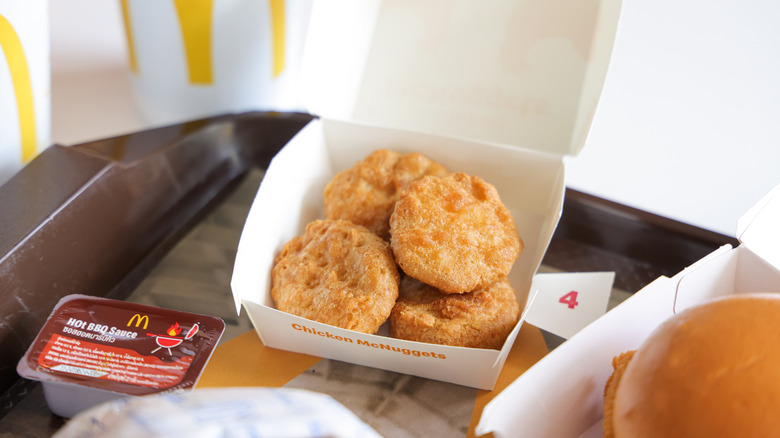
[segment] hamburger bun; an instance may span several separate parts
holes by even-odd
[[[637,351],[616,357],[612,364],[616,371],[605,388],[604,425],[605,437],[612,436],[619,438],[666,437],[757,437],[780,436],[780,314],[780,300],[776,294],[744,294],[715,300],[682,311],[659,326],[642,344]]]

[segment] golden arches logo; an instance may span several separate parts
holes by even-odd
[[[133,37],[133,32],[131,26],[128,0],[121,0],[121,7],[122,13],[126,36],[130,68],[132,72],[137,74],[139,72]]]
[[[5,54],[15,95],[19,122],[22,161],[26,162],[33,158],[36,152],[37,146],[35,113],[32,86],[26,57],[19,37],[9,21],[0,14],[0,48]]]
[[[130,319],[127,324],[127,327],[130,327],[133,323],[134,320],[135,322],[135,326],[136,328],[140,327],[140,326],[143,321],[143,328],[147,330],[149,319],[147,315],[134,314]]]
[[[181,31],[190,84],[213,84],[212,44],[212,32],[214,0],[173,0]],[[285,13],[284,0],[268,0],[269,4],[272,43],[272,71],[273,77],[278,77],[285,69]],[[121,4],[128,48],[128,53],[130,68],[135,74],[139,73],[139,67],[135,48],[129,8],[129,0],[122,0]]]
[[[269,0],[269,4],[271,17],[272,35],[273,61],[273,77],[278,77],[283,71],[285,67],[285,15],[284,0]]]
[[[187,62],[190,82],[194,84],[209,84],[213,83],[211,39],[212,29],[212,22],[213,0],[174,0],[181,31]]]

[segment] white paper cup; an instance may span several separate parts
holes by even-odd
[[[49,51],[49,29],[48,4],[47,0],[26,0],[24,1],[0,1],[0,184],[4,183],[49,144],[51,132],[51,81]]]
[[[295,91],[299,67],[312,0],[121,0],[127,35],[129,62],[134,90],[141,115],[148,124],[157,125],[224,113],[252,110],[296,110],[301,108]]]

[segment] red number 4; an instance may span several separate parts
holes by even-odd
[[[569,309],[573,309],[579,304],[577,301],[578,292],[576,291],[572,291],[562,296],[559,300],[560,303],[567,304]]]

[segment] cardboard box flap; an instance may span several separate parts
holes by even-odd
[[[532,430],[534,437],[567,438],[602,437],[603,396],[605,384],[612,372],[612,358],[623,352],[639,348],[643,341],[661,324],[676,313],[715,298],[741,293],[758,292],[780,293],[780,272],[767,264],[747,248],[724,245],[672,277],[660,277],[636,293],[547,355],[509,385],[486,406],[476,428],[477,436],[491,432],[497,437],[514,436],[518,430]]]
[[[545,0],[476,2],[466,0],[427,2],[368,0],[333,0],[314,4],[301,75],[301,98],[311,112],[323,117],[372,125],[515,146],[563,155],[577,153],[584,143],[605,78],[618,22],[620,1]]]
[[[739,219],[737,226],[737,235],[742,245],[744,245],[774,267],[780,270],[780,234],[776,233],[777,225],[780,221],[780,184],[763,197]]]
[[[476,430],[477,435],[492,432],[496,437],[511,436],[519,430],[533,430],[536,437],[602,437],[603,388],[612,371],[611,359],[624,351],[635,350],[661,324],[676,313],[716,298],[741,293],[761,292],[780,293],[780,254],[777,250],[778,235],[775,229],[780,217],[780,185],[766,195],[740,219],[737,230],[742,244],[736,248],[725,244],[670,278],[661,276],[555,349],[508,386],[485,407]]]

